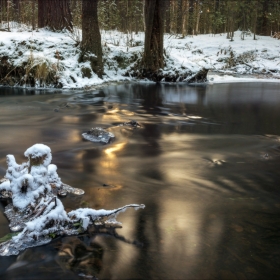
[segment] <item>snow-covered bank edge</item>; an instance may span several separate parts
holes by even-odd
[[[55,88],[85,90],[97,89],[112,83],[139,81],[148,81],[137,74],[136,66],[142,56],[144,41],[144,33],[125,34],[115,31],[102,31],[102,39],[104,66],[104,75],[101,80],[91,69],[89,63],[79,63],[80,51],[76,44],[67,33],[55,33],[42,29],[37,32],[29,32],[23,29],[10,32],[0,31],[0,85],[39,88]],[[151,80],[158,82],[184,82],[189,83],[206,82],[206,74],[210,83],[253,81],[280,82],[280,41],[266,36],[260,36],[255,40],[249,36],[242,40],[236,31],[233,43],[226,38],[226,34],[216,35],[199,35],[194,37],[178,38],[178,36],[168,34],[164,35],[165,66]]]
[[[276,83],[280,83],[280,78],[275,78],[271,75],[267,75],[263,74],[264,75],[257,74],[253,75],[247,74],[239,75],[241,74],[227,73],[217,72],[209,70],[207,76],[208,85],[209,84],[232,83],[242,83],[255,82]]]

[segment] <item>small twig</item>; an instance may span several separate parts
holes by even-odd
[[[54,197],[47,203],[49,204],[44,204],[46,205],[41,209],[42,210],[38,212],[33,218],[34,219],[41,215],[42,213],[43,215],[43,213],[46,209],[48,205],[50,205],[50,203],[54,201],[55,203],[55,208],[57,206],[56,197]]]

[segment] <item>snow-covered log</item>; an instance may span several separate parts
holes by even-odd
[[[0,198],[11,198],[12,202],[7,205],[4,212],[10,223],[9,226],[11,231],[16,233],[10,239],[0,244],[0,256],[16,255],[21,251],[30,247],[42,245],[51,241],[51,239],[57,236],[78,234],[84,232],[92,225],[105,223],[116,224],[121,224],[115,220],[118,214],[125,211],[129,208],[139,209],[145,207],[144,205],[132,204],[128,205],[112,210],[96,210],[88,208],[82,208],[66,213],[63,204],[57,195],[69,192],[78,195],[82,195],[84,191],[67,185],[63,183],[57,173],[57,166],[51,163],[52,157],[51,150],[48,146],[41,144],[35,144],[27,150],[24,154],[28,159],[27,163],[17,164],[13,155],[7,155],[7,162],[8,168],[5,177],[0,182]]]

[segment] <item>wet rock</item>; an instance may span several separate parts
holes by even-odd
[[[97,142],[107,144],[111,142],[115,139],[115,135],[113,133],[109,132],[102,128],[98,127],[94,128],[93,128],[87,132],[82,134],[82,136],[83,138],[92,142]]]
[[[130,120],[129,122],[125,122],[124,121],[123,126],[129,126],[134,128],[141,127],[141,126],[138,122],[134,120]]]

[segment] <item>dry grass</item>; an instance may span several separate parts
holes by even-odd
[[[34,80],[34,83],[40,86],[46,86],[50,84],[56,84],[58,80],[59,76],[60,68],[59,60],[56,61],[58,62],[53,62],[48,59],[45,57],[34,57],[33,53],[31,52],[25,67],[25,85],[30,79]]]

